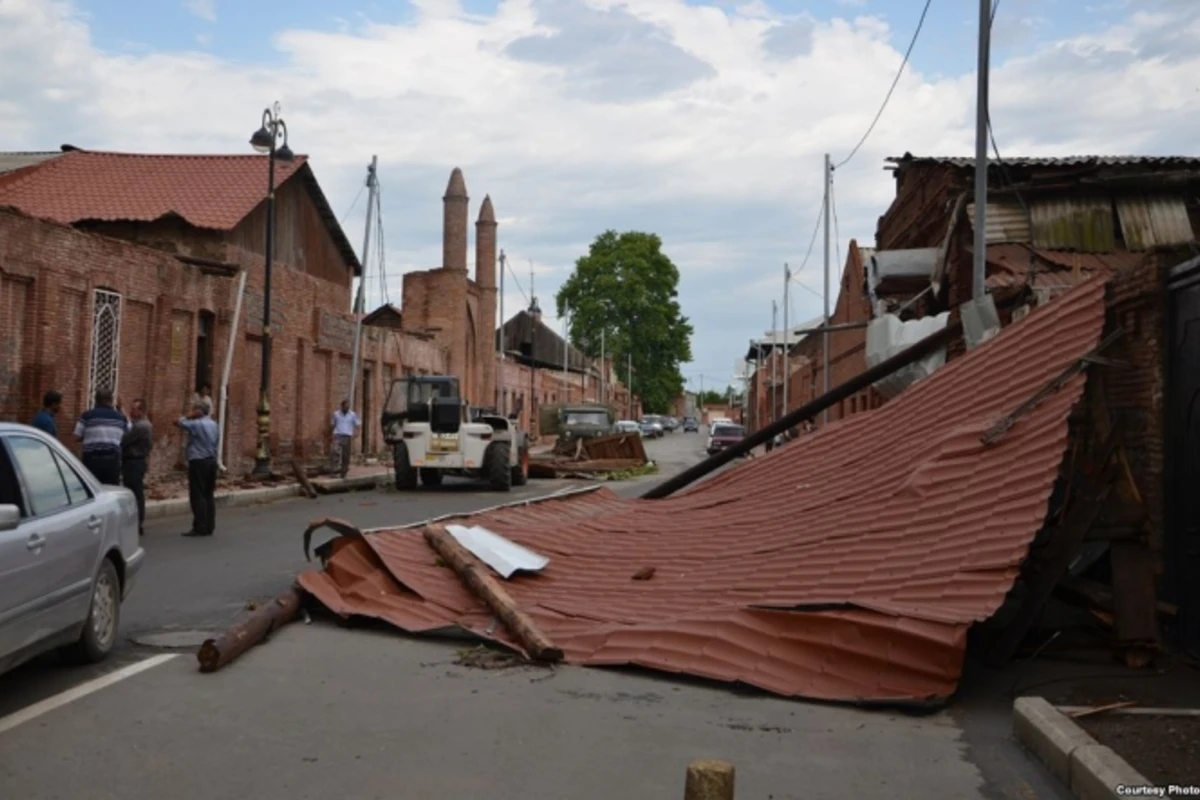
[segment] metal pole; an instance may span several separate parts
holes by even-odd
[[[833,170],[830,156],[827,152],[824,161],[824,297],[824,317],[823,322],[826,327],[822,335],[823,343],[823,394],[828,394],[830,390],[830,333],[827,327],[831,322],[830,315],[831,225],[831,191]],[[822,423],[828,423],[828,407],[822,411]]]
[[[563,319],[564,331],[563,342],[564,340],[563,357],[563,386],[566,402],[570,403],[570,389],[568,381],[569,377],[568,369],[569,351],[569,317],[570,311],[569,306],[564,305],[564,315]]]
[[[507,263],[505,253],[501,249],[499,257],[500,276],[498,301],[499,305],[499,317],[500,321],[498,333],[497,350],[498,371],[497,388],[499,396],[498,405],[502,415],[507,418],[508,414],[507,395],[505,388],[505,380],[504,369],[505,357],[504,353],[505,343],[504,290],[504,281]]]
[[[260,401],[257,411],[258,439],[255,463],[252,474],[261,477],[271,474],[269,441],[270,425],[270,409],[269,394],[272,335],[271,330],[271,298],[273,247],[275,228],[275,180],[276,124],[272,119],[271,129],[271,145],[268,155],[268,183],[264,281],[263,326],[261,350]]]
[[[789,265],[785,262],[784,308],[783,313],[784,322],[783,326],[784,330],[783,382],[783,410],[786,415],[789,408],[790,359],[789,297],[789,292],[791,276]]]
[[[627,385],[629,412],[631,420],[634,416],[633,394],[632,387],[632,353],[630,352],[627,356],[628,365],[627,366]]]
[[[601,404],[606,404],[607,400],[606,391],[606,377],[605,329],[602,327],[601,334],[600,365],[601,365],[600,386],[600,396]]]
[[[351,410],[354,410],[355,397],[360,365],[362,328],[365,309],[365,285],[367,281],[369,265],[369,250],[370,236],[376,199],[376,178],[377,156],[373,156],[367,174],[368,201],[362,255],[362,269],[354,309],[356,325],[352,359],[352,366],[347,395]]]
[[[771,329],[772,341],[771,364],[771,379],[772,383],[770,396],[771,408],[770,417],[773,423],[777,418],[777,408],[778,350],[777,321],[777,305],[776,301],[772,301],[772,316]]]
[[[219,418],[218,461],[219,470],[223,471],[227,469],[224,459],[226,439],[225,434],[226,428],[229,380],[232,369],[232,363],[236,343],[241,337],[237,334],[240,330],[239,324],[248,272],[243,268],[239,277],[237,296],[231,326],[231,335],[227,350],[221,388]]]
[[[978,48],[975,188],[975,201],[973,279],[973,299],[981,300],[985,293],[987,176],[988,168],[988,102],[991,5],[994,0],[980,0],[979,42]]]

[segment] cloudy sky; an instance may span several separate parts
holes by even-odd
[[[360,242],[365,198],[356,202],[371,154],[379,155],[389,295],[398,300],[402,272],[440,265],[441,197],[451,168],[464,168],[474,215],[485,193],[491,193],[500,222],[500,240],[516,273],[506,283],[506,312],[523,307],[533,282],[544,310],[593,237],[607,228],[655,231],[682,274],[681,301],[695,327],[694,362],[683,369],[693,384],[725,385],[749,340],[770,327],[772,299],[782,300],[784,262],[798,274],[791,305],[794,321],[821,314],[822,243],[804,260],[820,207],[823,153],[846,159],[880,107],[921,14],[922,0],[420,0],[240,2],[229,0],[0,0],[0,150],[51,150],[60,145],[138,152],[243,152],[265,106],[280,100],[294,150],[307,154],[354,243]],[[1003,155],[1196,154],[1194,139],[1200,118],[1200,0],[999,0],[993,46],[992,119]],[[976,2],[934,0],[911,62],[875,131],[835,179],[838,267],[851,237],[868,244],[894,192],[883,158],[899,154],[970,155],[973,151]]]

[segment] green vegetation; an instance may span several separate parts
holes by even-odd
[[[649,475],[657,474],[659,469],[657,464],[651,462],[644,465],[627,469],[603,474],[602,479],[608,481],[617,481],[628,480]]]
[[[607,355],[612,357],[623,381],[627,380],[626,369],[632,356],[632,391],[641,397],[646,413],[667,413],[672,400],[682,392],[685,384],[679,365],[691,360],[690,338],[694,330],[678,303],[679,270],[662,251],[662,241],[657,235],[638,232],[620,233],[610,230],[597,237],[586,255],[578,259],[573,273],[560,290],[556,299],[558,316],[570,309],[570,342],[591,357],[600,357],[602,337]]]

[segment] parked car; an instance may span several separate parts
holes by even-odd
[[[660,438],[664,435],[663,425],[651,417],[644,417],[641,421],[640,426],[643,437],[655,439]]]
[[[685,417],[682,423],[683,432],[688,433],[693,433],[698,432],[699,428],[698,421],[693,417]]]
[[[707,446],[708,455],[713,455],[741,441],[745,435],[744,426],[729,423],[713,426]]]
[[[665,431],[674,433],[679,427],[679,420],[669,416],[662,419],[662,424]]]
[[[614,432],[618,434],[637,433],[640,435],[642,432],[640,424],[636,421],[630,420],[620,420],[614,424]]]
[[[146,555],[139,542],[137,511],[133,494],[124,488],[102,485],[60,442],[29,426],[0,422],[0,674],[46,651],[58,649],[77,662],[99,662],[108,656],[117,642],[121,603],[128,595]]]

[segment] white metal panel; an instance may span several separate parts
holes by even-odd
[[[1116,198],[1116,207],[1126,248],[1131,251],[1143,251],[1157,246],[1189,244],[1195,240],[1184,199],[1180,196],[1133,196]]]
[[[1032,232],[1029,215],[1023,206],[1016,202],[988,202],[986,209],[986,240],[989,244],[1008,243],[1024,243],[1032,240]],[[975,203],[969,203],[966,210],[972,229],[975,224]]]
[[[466,527],[452,524],[446,526],[446,530],[465,548],[507,580],[517,571],[537,571],[542,569],[549,563],[549,559],[525,548],[481,526]]]
[[[902,322],[895,314],[885,314],[868,322],[865,351],[865,358],[868,368],[875,366],[946,326],[950,312],[943,312],[935,316]],[[910,385],[930,375],[945,363],[945,349],[941,348],[931,355],[875,383],[876,390],[887,399],[893,398]]]

